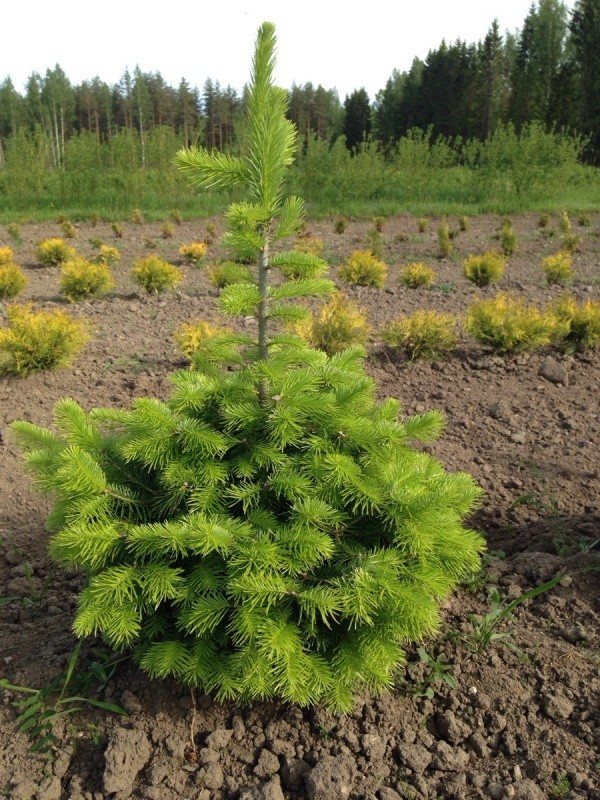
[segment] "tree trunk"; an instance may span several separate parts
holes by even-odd
[[[139,127],[141,147],[142,169],[145,169],[146,162],[145,151],[145,144],[144,135],[143,120],[141,103],[141,99],[138,92],[138,99],[139,121]]]
[[[258,345],[259,351],[258,356],[259,360],[266,360],[268,355],[268,338],[267,333],[268,313],[269,309],[268,304],[268,282],[269,260],[269,239],[266,235],[264,245],[260,252],[258,260],[258,283],[260,295],[260,299],[258,315]],[[266,401],[267,388],[264,380],[261,380],[259,386],[259,397],[261,404]]]
[[[61,166],[65,167],[64,166],[65,156],[65,134],[64,113],[64,109],[61,103],[60,110],[61,136]]]

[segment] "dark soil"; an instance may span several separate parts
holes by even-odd
[[[88,709],[55,724],[61,745],[52,763],[30,753],[27,737],[16,730],[12,693],[0,705],[0,796],[16,800],[141,800],[279,800],[283,798],[393,800],[401,798],[511,798],[525,800],[600,798],[598,571],[581,571],[593,565],[599,535],[600,352],[568,357],[550,350],[516,357],[496,357],[465,338],[456,352],[440,362],[410,362],[380,346],[376,332],[368,365],[384,396],[398,396],[408,414],[438,407],[447,414],[447,430],[431,450],[450,470],[469,470],[487,491],[483,506],[471,522],[487,534],[489,550],[484,574],[456,593],[445,608],[445,625],[438,640],[423,643],[428,654],[450,663],[456,686],[426,681],[431,670],[411,647],[405,672],[394,692],[382,698],[358,697],[354,714],[336,717],[320,709],[304,710],[275,703],[240,708],[199,697],[194,720],[194,753],[189,743],[193,712],[189,691],[169,683],[151,682],[124,662],[100,697],[126,706],[128,718]],[[49,562],[44,522],[49,503],[33,491],[7,427],[16,418],[50,426],[54,402],[67,395],[87,406],[127,406],[135,396],[168,396],[168,374],[183,364],[170,334],[177,325],[194,318],[216,319],[216,296],[203,269],[188,268],[180,291],[161,298],[142,296],[128,277],[132,262],[156,242],[158,253],[177,262],[179,244],[205,236],[204,223],[183,223],[169,240],[160,239],[161,225],[125,225],[124,239],[115,240],[108,224],[81,225],[74,243],[85,255],[94,252],[87,238],[97,236],[121,249],[116,294],[104,300],[72,304],[72,314],[88,319],[94,336],[83,355],[69,369],[0,381],[0,595],[17,599],[0,607],[0,677],[21,685],[41,686],[63,674],[75,643],[70,627],[80,577],[63,572]],[[483,215],[456,237],[453,258],[437,261],[436,222],[421,236],[412,217],[387,220],[383,235],[390,272],[387,288],[348,290],[365,309],[375,330],[396,316],[423,307],[461,314],[477,295],[492,295],[495,289],[477,290],[462,277],[461,260],[467,254],[498,246],[492,237],[501,219]],[[544,286],[541,257],[559,249],[559,231],[552,237],[538,229],[535,215],[523,215],[514,220],[519,246],[499,287],[542,305],[562,291]],[[491,610],[489,594],[494,587],[508,600],[562,572],[571,575],[554,589],[520,606],[498,630],[506,636],[473,653],[471,614],[482,616]],[[60,305],[57,271],[35,263],[34,242],[60,233],[56,224],[23,225],[23,244],[15,247],[17,261],[25,267],[30,283],[25,295],[46,307]],[[598,297],[600,282],[600,214],[589,228],[576,228],[584,243],[574,260],[578,278],[571,291],[580,299]],[[340,237],[329,220],[310,224],[311,233],[324,239],[335,279],[336,267],[351,250],[364,246],[369,223],[351,221]],[[436,288],[412,291],[398,286],[400,265],[416,259],[430,261],[438,273]],[[548,354],[555,360],[556,384],[538,373]],[[85,644],[80,668],[89,663],[90,643]]]

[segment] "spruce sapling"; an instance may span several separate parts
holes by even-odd
[[[222,312],[257,318],[257,331],[207,336],[195,369],[173,375],[174,391],[168,403],[142,397],[127,411],[99,409],[86,414],[74,401],[62,401],[55,412],[59,436],[22,421],[14,426],[42,488],[55,494],[56,502],[49,521],[52,554],[62,563],[86,570],[89,582],[80,596],[74,627],[79,636],[101,634],[112,647],[131,649],[142,668],[155,678],[169,676],[225,699],[279,698],[303,705],[322,702],[339,711],[351,709],[355,692],[363,685],[376,692],[391,687],[403,659],[403,646],[437,629],[439,602],[463,576],[477,569],[483,539],[461,523],[480,494],[470,475],[449,473],[429,455],[410,446],[413,440],[429,441],[439,433],[443,419],[435,412],[400,420],[397,400],[377,401],[374,382],[364,373],[360,346],[330,357],[288,332],[276,331],[307,317],[305,309],[289,301],[332,291],[332,284],[319,276],[323,262],[311,254],[279,251],[276,242],[295,234],[302,226],[303,204],[297,197],[283,197],[284,178],[296,147],[296,129],[286,118],[286,93],[273,86],[275,27],[266,22],[259,30],[247,105],[245,151],[239,156],[194,149],[179,152],[177,163],[200,187],[242,185],[249,199],[229,206],[226,244],[254,249],[257,279],[225,287],[219,298]],[[271,286],[271,270],[291,267],[297,277]]]

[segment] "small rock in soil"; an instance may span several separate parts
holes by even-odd
[[[487,760],[490,756],[490,749],[487,745],[485,738],[480,732],[475,732],[469,737],[468,742],[472,749],[478,757]]]
[[[206,737],[206,746],[215,750],[219,750],[224,748],[229,744],[234,733],[233,729],[218,728]]]
[[[401,795],[393,789],[388,787],[382,787],[379,791],[379,800],[402,800]]]
[[[146,778],[148,783],[153,786],[159,786],[169,773],[170,765],[167,760],[154,759],[146,774]]]
[[[202,748],[199,752],[198,757],[200,764],[205,765],[218,762],[220,757],[220,755],[218,751],[208,747]]]
[[[152,750],[150,743],[144,732],[134,729],[117,728],[111,732],[105,752],[105,766],[103,780],[103,785],[105,793],[131,793],[136,778],[138,774],[149,760]]]
[[[386,743],[381,737],[376,734],[366,734],[361,737],[361,742],[364,753],[372,760],[382,759],[384,756],[386,748]]]
[[[350,795],[352,787],[352,766],[347,760],[326,756],[319,761],[315,767],[311,770],[306,779],[307,796],[309,800],[342,800]]]
[[[232,722],[232,726],[233,736],[236,741],[240,741],[244,738],[246,733],[244,724],[243,719],[240,715],[234,715]]]
[[[489,415],[494,419],[508,423],[512,419],[511,410],[508,404],[503,401],[496,401],[489,409]]]
[[[516,792],[519,800],[547,800],[547,794],[542,791],[531,779],[525,779],[518,784],[517,783]]]
[[[256,765],[254,768],[254,773],[261,778],[266,778],[271,776],[278,772],[280,766],[278,757],[274,753],[267,749],[263,749],[260,754]]]
[[[546,581],[554,577],[562,564],[561,559],[551,553],[528,551],[517,554],[512,560],[512,565],[515,572],[525,577],[533,582],[540,581]]]
[[[552,695],[548,695],[544,700],[544,709],[547,715],[552,719],[568,719],[572,713],[574,707],[572,702],[562,694],[554,694]]]
[[[122,693],[121,698],[121,705],[131,714],[139,713],[142,709],[142,705],[136,695],[131,692],[126,690]]]
[[[214,763],[208,765],[204,771],[198,776],[206,788],[215,790],[220,789],[223,784],[224,778],[223,770],[220,764]]]
[[[575,625],[568,627],[561,631],[562,636],[568,641],[574,644],[588,639],[588,633],[585,627],[581,623],[577,622]]]
[[[278,738],[275,738],[270,743],[270,748],[272,752],[279,756],[286,756],[290,758],[294,757],[296,753],[296,749],[293,742]]]
[[[451,744],[457,744],[464,740],[469,735],[470,731],[469,726],[457,718],[455,714],[451,711],[444,711],[446,712],[436,714],[434,718],[435,727],[440,736]]]
[[[430,753],[426,748],[416,744],[405,744],[403,743],[398,746],[397,751],[399,758],[401,764],[419,774],[423,774],[430,763],[432,757]]]
[[[269,781],[258,787],[243,790],[240,795],[240,800],[285,800],[281,787],[278,775],[276,776]]]
[[[284,757],[280,772],[283,785],[287,788],[293,790],[298,790],[301,786],[305,777],[310,770],[309,765],[302,759]]]
[[[36,800],[60,800],[62,795],[61,782],[60,778],[51,775],[44,783],[36,795]]]
[[[183,761],[185,753],[186,742],[182,737],[176,736],[170,736],[165,739],[165,747],[167,751],[171,756],[179,761]]]
[[[465,750],[459,747],[451,747],[446,741],[439,741],[436,747],[434,756],[431,763],[434,769],[445,771],[455,771],[459,772],[465,769],[469,761],[469,755]]]
[[[567,370],[554,358],[551,356],[547,356],[542,363],[538,371],[538,374],[554,384],[561,384],[567,386],[569,382],[569,378]]]

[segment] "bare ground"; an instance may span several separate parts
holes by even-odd
[[[29,752],[27,737],[16,730],[12,694],[0,706],[0,795],[13,800],[99,800],[137,798],[164,800],[279,800],[283,798],[393,800],[400,798],[514,798],[524,800],[600,798],[598,572],[578,572],[593,564],[594,554],[586,551],[599,535],[600,353],[569,357],[551,352],[564,371],[558,384],[538,374],[547,352],[511,357],[493,356],[465,338],[456,353],[441,362],[409,362],[379,345],[376,329],[400,314],[424,307],[461,314],[477,295],[494,293],[475,289],[461,275],[462,256],[493,247],[499,217],[480,216],[457,239],[453,258],[437,260],[436,222],[421,236],[411,216],[387,220],[383,234],[390,271],[387,288],[349,290],[366,311],[376,332],[368,365],[384,396],[399,397],[407,413],[439,407],[447,414],[447,431],[431,449],[450,469],[469,470],[486,490],[485,503],[472,522],[487,534],[489,550],[485,578],[459,590],[445,608],[446,623],[440,640],[424,643],[428,653],[451,664],[457,687],[425,681],[430,670],[410,648],[406,670],[395,692],[382,698],[359,697],[353,714],[336,718],[320,709],[307,711],[275,703],[238,708],[201,697],[195,718],[197,758],[190,758],[191,698],[186,690],[169,683],[151,682],[125,663],[101,696],[123,704],[131,713],[125,718],[88,709],[56,726],[62,745],[50,766]],[[88,320],[94,335],[84,354],[68,370],[0,380],[0,595],[19,598],[0,608],[0,675],[14,683],[39,686],[63,673],[75,642],[69,628],[80,577],[59,571],[47,558],[44,524],[48,503],[33,491],[6,426],[18,417],[49,426],[55,401],[69,395],[87,406],[127,406],[135,396],[167,396],[169,373],[183,365],[170,334],[179,323],[195,318],[216,319],[216,295],[203,270],[187,267],[182,291],[160,298],[141,296],[129,278],[131,263],[154,241],[160,254],[177,262],[178,244],[205,236],[204,222],[176,226],[174,239],[160,240],[160,225],[126,225],[123,240],[115,240],[108,224],[95,227],[81,224],[74,244],[86,255],[94,251],[87,238],[97,236],[121,249],[116,293],[106,300],[74,304],[71,312]],[[537,216],[523,215],[514,219],[519,245],[500,287],[542,305],[561,291],[544,285],[540,265],[542,255],[558,250],[559,232],[551,238],[537,228]],[[509,600],[561,571],[574,575],[553,590],[521,606],[500,630],[509,636],[477,654],[469,650],[470,616],[488,613],[492,586]],[[39,267],[34,256],[35,241],[60,232],[51,224],[23,225],[23,243],[14,249],[30,280],[25,296],[47,307],[61,304],[56,270]],[[580,299],[598,296],[600,284],[600,215],[578,231],[584,241],[575,261],[578,278],[571,291]],[[331,219],[309,225],[312,234],[323,237],[335,279],[337,266],[352,249],[365,246],[366,223],[351,221],[344,235],[335,235]],[[399,266],[416,259],[430,261],[439,274],[435,289],[413,291],[398,286]]]

